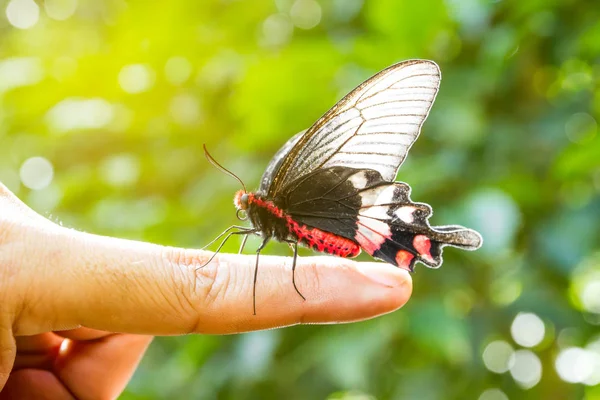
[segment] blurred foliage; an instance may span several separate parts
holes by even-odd
[[[420,137],[398,176],[413,185],[413,199],[433,204],[435,224],[460,223],[481,231],[487,243],[476,253],[446,250],[444,267],[437,271],[419,267],[414,275],[414,296],[403,310],[371,321],[341,326],[305,326],[226,337],[198,336],[156,339],[122,399],[242,399],[275,398],[298,399],[600,399],[600,347],[597,335],[600,322],[600,138],[597,121],[600,116],[600,8],[595,1],[439,0],[404,1],[388,0],[229,0],[156,2],[113,0],[3,0],[0,22],[0,179],[36,210],[65,225],[92,232],[180,246],[200,247],[236,220],[231,198],[238,184],[210,167],[201,153],[205,142],[215,157],[254,187],[271,156],[290,136],[307,127],[351,88],[389,64],[409,58],[428,58],[440,63],[443,75],[441,91]],[[521,312],[534,313],[534,321],[543,321],[543,339],[526,351],[519,343],[539,330],[534,323],[517,324],[515,317]],[[285,245],[270,244],[265,253],[290,254]],[[238,243],[229,243],[227,251],[235,251]]]

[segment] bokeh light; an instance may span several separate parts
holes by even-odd
[[[321,20],[322,14],[322,10],[320,4],[314,0],[296,0],[290,10],[290,16],[294,25],[302,29],[311,29],[318,25]]]
[[[20,177],[22,184],[28,188],[35,190],[40,190],[46,188],[52,181],[54,174],[54,169],[52,163],[44,157],[31,157],[23,162],[20,169]]]
[[[121,88],[126,92],[132,94],[142,93],[149,90],[153,86],[155,77],[154,76],[154,72],[148,65],[142,64],[125,65],[120,71],[118,75],[118,81]]]
[[[600,372],[600,354],[583,348],[571,347],[561,350],[555,361],[555,367],[560,378],[567,382],[574,383],[588,383],[592,385],[598,384],[598,376]]]
[[[530,350],[517,350],[514,354],[514,362],[510,369],[511,375],[518,385],[525,389],[529,389],[538,384],[542,376],[542,364],[538,356]]]
[[[180,94],[172,97],[169,109],[169,113],[172,119],[178,124],[182,126],[193,126],[199,122],[201,117],[201,107],[197,98],[190,94]]]
[[[141,163],[138,157],[132,154],[118,154],[107,157],[100,165],[100,175],[103,181],[115,187],[125,187],[133,185],[138,181],[140,175]]]
[[[44,5],[46,14],[51,18],[57,20],[62,21],[67,19],[71,17],[75,12],[78,4],[78,0],[44,0]]]
[[[600,314],[600,273],[595,279],[589,281],[584,284],[580,293],[580,298],[582,303],[584,307],[587,311],[595,313]]]
[[[44,73],[41,60],[35,57],[14,57],[12,58],[6,58],[0,61],[0,94],[19,87],[33,85],[41,81],[43,77]]]
[[[292,22],[288,16],[284,14],[273,14],[266,18],[262,25],[262,37],[261,42],[263,46],[279,46],[285,44],[290,40],[293,33],[294,26],[293,26]]]
[[[575,305],[584,311],[595,314],[600,314],[600,253],[596,253],[585,259],[572,271],[573,278],[571,284],[571,288],[572,300]]]
[[[536,314],[530,313],[518,313],[511,326],[511,333],[514,341],[518,344],[525,347],[532,347],[537,345],[544,339],[545,329],[544,323]]]
[[[585,349],[588,353],[588,358],[590,355],[593,360],[592,363],[592,373],[583,380],[583,384],[590,386],[596,386],[600,385],[600,337],[595,338],[597,339],[592,340],[587,344]]]
[[[192,66],[190,62],[187,58],[179,56],[175,56],[168,59],[165,65],[165,74],[166,78],[171,84],[176,85],[181,85],[187,81],[190,77],[192,73]]]
[[[480,395],[478,400],[509,400],[509,399],[505,393],[499,389],[495,388],[491,388],[486,390]]]
[[[29,29],[36,25],[39,19],[40,10],[38,5],[32,0],[10,0],[6,8],[6,16],[10,24],[19,29]]]
[[[514,354],[515,352],[510,344],[501,340],[490,342],[485,348],[482,356],[485,366],[491,371],[497,373],[503,373],[509,370],[515,364]]]
[[[72,98],[68,98],[61,101],[48,111],[46,115],[46,121],[50,130],[53,132],[62,134],[71,131],[87,129],[96,129],[103,128],[109,125],[114,117],[114,113],[113,106],[105,100],[97,98],[93,99]]]

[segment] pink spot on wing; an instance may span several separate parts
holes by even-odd
[[[423,235],[416,235],[413,241],[413,245],[419,254],[421,258],[431,262],[435,262],[430,252],[431,248],[431,241],[427,236]]]
[[[414,257],[414,255],[409,252],[405,250],[399,250],[396,255],[395,260],[397,264],[397,266],[401,268],[406,270],[411,271],[410,265]]]
[[[360,216],[358,216],[358,229],[355,236],[355,239],[366,252],[371,255],[381,247],[385,240],[391,238],[391,231],[389,226],[387,223],[377,220]]]

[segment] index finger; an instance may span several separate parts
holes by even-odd
[[[335,257],[304,257],[297,259],[296,282],[306,301],[296,293],[292,284],[291,258],[261,255],[256,293],[257,315],[253,315],[252,299],[255,256],[221,254],[205,267],[199,268],[210,258],[211,252],[164,247],[145,243],[92,235],[62,228],[52,232],[46,231],[39,233],[52,236],[36,243],[48,243],[49,248],[39,247],[29,261],[42,260],[46,265],[33,278],[41,292],[29,313],[47,317],[53,324],[50,329],[64,329],[81,326],[108,331],[160,335],[194,333],[233,333],[305,323],[330,323],[347,322],[370,318],[395,310],[408,301],[412,288],[411,279],[406,271],[382,263],[359,263]]]

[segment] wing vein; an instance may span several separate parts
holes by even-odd
[[[408,151],[419,134],[420,128],[426,119],[439,87],[440,77],[439,69],[434,62],[423,60],[410,60],[393,65],[381,71],[358,86],[335,105],[320,118],[280,156],[277,163],[261,181],[268,183],[267,194],[271,197],[276,197],[279,192],[293,183],[294,188],[300,178],[319,168],[336,166],[351,167],[358,169],[372,169],[378,171],[384,180],[389,181],[394,178]],[[389,140],[374,136],[374,142],[368,142],[370,136],[380,134],[395,135],[394,139]],[[376,157],[390,157],[385,161],[377,160]],[[359,151],[350,150],[355,148]]]

